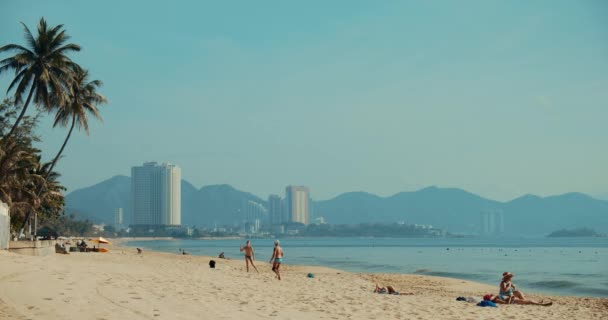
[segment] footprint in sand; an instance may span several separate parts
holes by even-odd
[[[49,301],[53,300],[53,298],[42,298],[45,300]]]

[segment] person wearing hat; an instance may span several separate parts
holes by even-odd
[[[514,299],[517,298],[521,300],[526,300],[522,292],[518,290],[517,291],[515,285],[511,281],[514,275],[509,272],[504,272],[502,280],[500,284],[499,297],[508,303],[513,303]]]

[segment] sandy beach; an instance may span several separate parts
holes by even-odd
[[[138,256],[135,249],[114,246],[109,253],[77,253],[36,257],[0,252],[0,319],[202,319],[357,319],[608,319],[608,299],[528,295],[533,299],[554,301],[551,307],[510,305],[493,308],[481,308],[472,303],[455,301],[458,296],[479,296],[497,291],[497,287],[454,279],[413,275],[379,274],[358,274],[327,268],[284,265],[284,280],[276,280],[267,261],[257,261],[259,272],[245,273],[244,261],[216,259],[216,270],[208,267],[209,257],[179,255],[147,251]],[[372,292],[376,282],[413,294],[400,296],[376,294]],[[308,272],[316,274],[314,278],[306,278]]]

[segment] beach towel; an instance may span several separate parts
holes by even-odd
[[[497,307],[497,306],[494,302],[485,300],[478,303],[477,306],[484,307]]]

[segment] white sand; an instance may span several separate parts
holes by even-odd
[[[209,258],[150,252],[138,256],[133,248],[115,248],[109,253],[75,253],[42,257],[32,257],[0,252],[0,319],[263,319],[488,319],[608,319],[608,299],[565,297],[529,296],[535,299],[551,299],[555,305],[548,307],[512,305],[489,308],[478,307],[470,303],[454,301],[457,296],[477,296],[496,291],[495,287],[454,279],[412,275],[381,275],[355,274],[326,268],[284,265],[284,281],[275,280],[267,261],[258,261],[261,274],[244,272],[244,261],[218,260],[217,270],[208,268]],[[389,284],[401,291],[415,293],[409,296],[380,295],[372,292],[376,280],[384,285]],[[309,271],[317,276],[313,279],[305,277]]]

